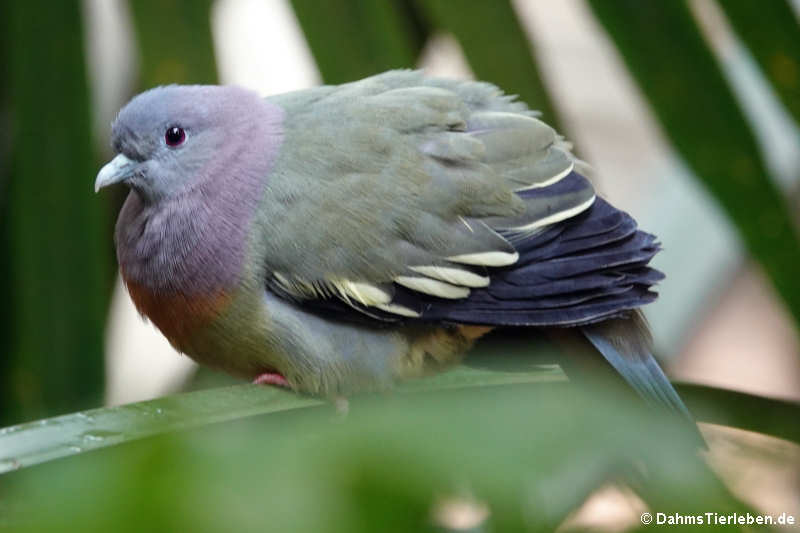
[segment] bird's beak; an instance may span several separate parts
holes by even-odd
[[[96,178],[95,185],[95,192],[97,192],[102,188],[123,181],[131,176],[139,164],[135,161],[131,160],[122,154],[118,154],[117,156],[101,168]]]

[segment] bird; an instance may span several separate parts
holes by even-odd
[[[342,85],[327,85],[265,97],[237,86],[166,85],[139,94],[122,108],[112,125],[111,142],[116,156],[97,173],[95,191],[120,182],[131,189],[116,223],[115,240],[120,273],[136,308],[180,351],[202,364],[251,380],[329,398],[390,388],[399,381],[436,372],[460,363],[477,340],[497,327],[536,331],[553,329],[581,336],[647,402],[688,416],[688,411],[652,355],[650,337],[639,308],[657,298],[654,286],[665,276],[648,264],[661,247],[656,237],[640,229],[633,218],[595,193],[587,165],[572,154],[570,143],[516,97],[489,83],[438,78],[413,70],[394,70]]]

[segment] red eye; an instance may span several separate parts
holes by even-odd
[[[181,127],[174,126],[167,129],[165,135],[165,141],[167,145],[173,147],[181,145],[185,141],[186,137],[186,133]]]

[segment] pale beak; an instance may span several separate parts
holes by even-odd
[[[102,188],[123,181],[132,176],[139,163],[131,160],[122,154],[118,154],[117,156],[100,169],[95,182],[95,192],[97,192]]]

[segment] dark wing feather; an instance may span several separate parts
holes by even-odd
[[[588,211],[571,219],[557,224],[547,242],[540,248],[530,246],[525,240],[516,245],[521,257],[517,263],[491,273],[492,283],[484,289],[475,291],[457,305],[453,302],[429,301],[424,316],[431,320],[447,320],[455,322],[512,326],[532,325],[537,326],[586,324],[621,315],[654,300],[657,294],[650,287],[663,278],[663,274],[645,265],[660,248],[652,235],[636,230],[632,218],[599,198]],[[589,235],[581,234],[583,224],[593,227]],[[607,223],[607,231],[601,231],[603,222]],[[542,238],[539,234],[530,240]]]

